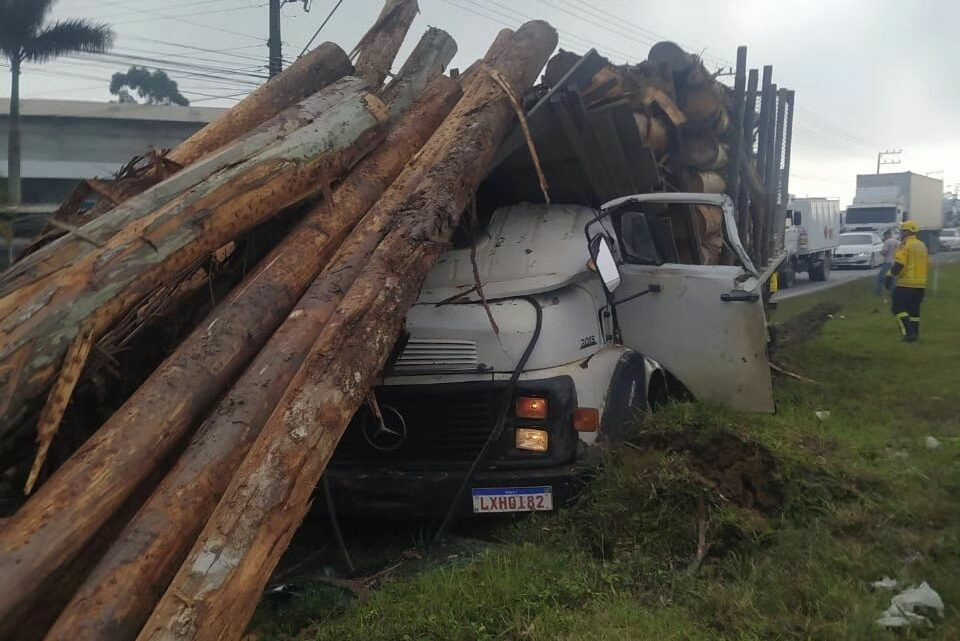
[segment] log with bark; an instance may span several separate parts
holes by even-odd
[[[319,191],[355,164],[382,137],[388,110],[378,98],[363,92],[358,92],[263,154],[205,182],[201,197],[182,207],[167,207],[147,225],[137,224],[117,234],[110,245],[84,261],[82,270],[74,269],[35,306],[1,324],[6,375],[2,390],[15,408],[41,393],[42,381],[53,379],[67,346],[78,335],[96,337],[114,315],[133,304],[166,277],[187,267],[197,256],[208,253],[280,209]],[[71,546],[65,540],[86,522],[102,520],[105,507],[81,500],[93,482],[105,484],[104,471],[110,468],[110,454],[125,452],[137,435],[135,430],[92,438],[70,461],[72,471],[63,482],[47,485],[17,513],[0,533],[0,619],[15,606],[20,596],[64,561]],[[235,365],[236,354],[201,351],[199,370],[212,378]],[[224,318],[222,323],[245,340],[248,332],[276,312],[266,308],[245,327],[236,316]],[[107,496],[123,494],[128,480],[123,475],[108,478],[115,487],[100,485]],[[133,420],[147,405],[135,404],[126,409]],[[183,413],[198,409],[186,400],[176,408]],[[150,394],[176,395],[171,389],[154,389]],[[209,406],[215,397],[193,401]],[[176,439],[159,444],[172,448]],[[207,324],[206,331],[213,332],[216,323]],[[97,458],[89,455],[93,450],[102,452]],[[48,527],[56,520],[60,527]]]
[[[0,276],[0,318],[5,318],[19,308],[28,287],[42,287],[41,281],[48,276],[67,269],[105,245],[116,234],[204,181],[217,172],[231,167],[266,149],[294,131],[308,124],[344,100],[348,95],[365,87],[362,80],[350,77],[333,82],[326,91],[321,91],[288,108],[204,159],[189,166],[168,179],[119,205],[111,211],[85,224],[76,234],[61,238],[14,265]]]
[[[411,24],[419,11],[417,0],[387,0],[375,24],[363,37],[355,49],[357,56],[355,75],[364,80],[377,91],[382,86],[391,69],[395,58]]]
[[[497,146],[507,132],[513,116],[512,105],[492,77],[481,73],[473,78],[460,102],[424,149],[425,156],[439,152],[417,188],[394,213],[396,225],[379,246],[321,334],[232,481],[197,542],[141,634],[139,639],[238,639],[243,632],[269,576],[307,509],[312,492],[346,425],[364,397],[396,339],[406,311],[415,299],[422,281],[439,252],[444,249],[461,214],[492,163]],[[521,93],[532,81],[557,43],[556,33],[547,23],[531,22],[518,29],[503,55],[495,57],[494,67],[515,93]]]
[[[185,556],[237,467],[323,327],[323,320],[314,318],[310,297],[304,297],[202,426],[183,455],[71,601],[48,636],[48,641],[74,639],[118,641],[135,637]],[[263,295],[281,285],[292,291],[303,291],[340,241],[439,125],[461,95],[459,84],[448,77],[439,77],[422,94],[422,98],[387,137],[380,149],[360,163],[334,193],[333,204],[321,203],[264,262],[268,265],[252,282],[240,285],[243,294],[230,305],[229,316],[262,313],[269,305],[283,311],[290,308]],[[168,411],[157,407],[149,420],[119,429],[156,432],[169,427]],[[210,345],[219,352],[242,346]],[[186,388],[191,379],[184,377],[182,388]],[[421,93],[414,84],[410,93]]]
[[[200,158],[233,141],[241,135],[339,79],[352,73],[353,68],[345,52],[336,44],[327,42],[320,45],[238,103],[217,119],[203,128],[166,155],[154,152],[134,160],[118,179],[108,185],[110,197],[101,199],[90,211],[80,213],[80,207],[84,199],[92,193],[105,194],[105,189],[96,189],[96,183],[87,185],[82,183],[55,213],[53,220],[78,227],[102,215],[124,201],[138,194]],[[43,230],[41,237],[25,251],[24,257],[67,232],[55,222]]]
[[[193,188],[117,233],[108,243],[69,269],[41,281],[36,289],[14,292],[10,297],[20,311],[0,320],[0,361],[7,365],[0,381],[0,397],[13,412],[4,410],[0,430],[7,430],[17,418],[16,408],[29,408],[50,389],[47,406],[52,412],[42,416],[38,430],[54,429],[76,379],[76,370],[59,369],[67,353],[80,349],[86,339],[95,341],[119,318],[152,291],[202,257],[289,206],[315,194],[338,179],[381,140],[388,117],[385,105],[375,96],[352,88],[341,102],[309,124],[286,136],[282,141],[234,167],[217,172]]]

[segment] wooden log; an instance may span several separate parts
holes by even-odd
[[[0,320],[0,363],[26,351],[23,368],[0,378],[0,395],[12,409],[28,407],[54,382],[65,352],[82,325],[88,324],[95,341],[119,318],[163,282],[206,255],[284,208],[315,194],[346,171],[381,140],[388,115],[382,102],[370,94],[352,90],[345,100],[306,126],[286,136],[284,140],[240,164],[214,174],[200,184],[116,234],[111,241],[68,269],[40,282],[36,290],[10,295],[24,311]],[[14,412],[6,412],[0,422],[0,433],[10,426]]]
[[[344,51],[337,45],[329,42],[321,45],[296,61],[280,74],[255,90],[220,117],[196,133],[145,172],[131,172],[127,177],[114,182],[113,189],[120,200],[127,200],[168,177],[167,168],[185,166],[229,143],[253,128],[339,79],[352,73],[353,67]],[[83,199],[70,197],[57,211],[55,218],[78,224],[80,219],[87,223],[110,210],[118,203],[102,201],[80,217],[78,211]],[[61,230],[45,229],[43,233],[48,237],[47,243],[63,235]]]
[[[682,104],[683,111],[690,125],[699,128],[714,127],[721,121],[722,103],[722,94],[718,83],[711,81],[687,89]]]
[[[720,264],[720,259],[723,248],[723,213],[720,207],[705,205],[695,205],[695,217],[701,249],[701,264],[708,265],[715,265]]]
[[[712,171],[720,169],[726,166],[728,161],[728,146],[720,141],[711,132],[691,132],[683,140],[683,157],[686,162],[699,170]]]
[[[232,141],[244,132],[248,131],[308,97],[342,77],[352,74],[353,68],[344,51],[334,43],[326,42],[297,60],[282,72],[260,87],[220,117],[202,129],[169,153],[168,158],[176,163],[186,166]]]
[[[656,67],[665,66],[671,71],[678,74],[684,74],[688,72],[695,62],[694,56],[686,52],[676,43],[669,41],[661,41],[653,45],[650,50],[647,57],[647,61]]]
[[[655,155],[659,156],[666,152],[669,146],[669,134],[666,126],[660,118],[642,113],[635,113],[634,115],[637,126],[640,133],[641,140],[653,151]]]
[[[242,635],[269,576],[307,510],[314,489],[346,425],[364,397],[397,338],[402,320],[439,252],[444,249],[461,214],[492,162],[498,145],[508,131],[513,116],[511,105],[494,80],[479,73],[461,101],[424,149],[443,149],[416,190],[395,213],[396,227],[383,241],[321,334],[229,486],[197,542],[140,635],[141,641],[167,639],[237,639]],[[530,85],[556,45],[556,32],[544,22],[527,23],[515,33],[507,54],[498,58],[497,70],[517,95]]]
[[[392,67],[396,56],[414,19],[419,11],[417,0],[387,0],[375,24],[363,37],[354,51],[358,52],[355,75],[364,80],[375,90],[379,90]]]
[[[453,58],[457,50],[456,42],[443,30],[431,27],[423,35],[415,48],[401,68],[397,76],[381,93],[381,97],[390,107],[391,117],[395,118],[410,108],[412,102],[419,98],[419,92],[410,90],[418,86],[422,89],[425,84],[424,79],[433,78],[442,73]]]
[[[315,319],[316,299],[307,293],[199,430],[186,451],[74,597],[47,637],[47,641],[82,639],[86,641],[120,641],[135,637],[188,551],[240,462],[322,329],[325,319]],[[267,266],[252,281],[241,284],[228,309],[231,316],[261,313],[268,306],[278,306],[285,314],[293,302],[288,294],[280,302],[272,292],[276,287],[301,294],[348,232],[440,124],[461,95],[459,82],[441,76],[429,85],[408,115],[392,130],[378,151],[362,160],[334,193],[334,205],[320,203],[287,239],[263,261]],[[158,433],[171,427],[171,408],[155,407],[150,417],[135,425],[111,426],[114,430]],[[227,345],[207,345],[218,352],[243,350],[233,334]],[[176,386],[184,393],[193,393],[190,378],[185,376]],[[179,396],[168,395],[169,405],[183,401]],[[422,93],[413,86],[411,93]]]
[[[354,93],[366,87],[362,80],[347,76],[270,119],[227,146],[131,199],[106,214],[91,221],[81,228],[82,235],[61,238],[14,265],[0,277],[0,320],[23,306],[24,297],[42,287],[41,281],[48,276],[69,268],[107,242],[116,234],[204,181],[217,172],[246,160],[281,140],[294,131],[312,122]]]
[[[700,172],[691,172],[688,184],[691,191],[701,193],[723,193],[726,186],[725,181],[721,175],[715,172],[706,171]]]
[[[169,276],[189,265],[199,255],[209,253],[267,217],[337,179],[382,138],[388,108],[371,94],[358,93],[250,162],[241,165],[238,172],[224,171],[206,183],[206,195],[194,205],[180,209],[172,208],[148,226],[135,225],[114,237],[114,245],[95,255],[45,300],[47,304],[19,317],[20,323],[4,329],[4,351],[15,360],[27,355],[16,372],[5,380],[3,393],[14,398],[13,408],[30,401],[46,378],[49,382],[80,325],[89,322],[99,330]],[[61,480],[42,486],[40,492],[17,512],[0,534],[0,618],[9,613],[26,593],[76,549],[67,539],[87,522],[102,519],[111,495],[123,494],[127,480],[123,473],[138,474],[139,470],[112,465],[110,451],[116,456],[130,450],[133,432],[96,434],[54,477]],[[212,377],[221,376],[237,355],[201,350],[202,362],[195,365]],[[189,399],[178,399],[177,412],[203,411],[214,399],[199,394]],[[94,482],[104,484],[108,476],[113,487],[100,486],[106,498],[98,504],[84,499]],[[144,398],[126,406],[133,422],[150,402]],[[257,317],[231,329],[244,336],[262,320]],[[237,318],[225,318],[222,324],[231,325]],[[259,311],[260,316],[270,316],[268,307]],[[107,454],[91,458],[94,449]],[[168,387],[158,393],[171,395]],[[171,448],[176,441],[161,443]]]

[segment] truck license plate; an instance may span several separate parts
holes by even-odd
[[[506,488],[473,488],[472,492],[474,513],[497,513],[543,511],[549,511],[553,509],[552,486],[542,487]]]

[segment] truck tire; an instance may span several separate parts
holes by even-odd
[[[641,355],[634,352],[629,352],[620,357],[611,377],[600,427],[600,437],[606,444],[616,444],[621,442],[628,436],[638,417],[647,409],[648,395],[645,361]]]
[[[813,281],[818,281],[822,282],[828,279],[831,268],[831,258],[829,254],[825,254],[819,264],[812,268],[809,272],[810,279]]]
[[[780,289],[787,289],[791,287],[795,284],[796,276],[796,267],[793,258],[788,258],[784,263],[779,273]]]

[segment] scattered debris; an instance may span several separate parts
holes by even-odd
[[[780,374],[806,383],[819,384],[818,381],[800,375],[789,371],[770,361],[770,368],[774,371]]]
[[[870,584],[871,588],[875,590],[887,590],[891,591],[895,589],[899,586],[899,582],[895,579],[884,576],[883,578]]]
[[[944,604],[939,594],[929,586],[927,582],[923,582],[918,586],[914,586],[907,589],[893,597],[889,608],[876,620],[876,624],[885,628],[905,628],[917,624],[931,626],[933,622],[925,615],[935,612],[941,619],[944,615]]]

